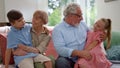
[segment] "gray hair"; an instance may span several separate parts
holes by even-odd
[[[81,6],[76,3],[70,3],[65,9],[63,13],[64,16],[68,16],[66,15],[70,14],[74,13],[73,14],[77,13],[77,10],[75,9],[80,8],[80,7]]]
[[[47,24],[48,22],[48,17],[47,12],[46,12],[42,10],[36,10],[33,15],[34,17],[36,15],[43,20],[44,20],[44,24]]]

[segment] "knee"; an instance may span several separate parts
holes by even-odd
[[[55,68],[70,68],[70,64],[68,60],[64,58],[58,58],[57,60],[56,58],[55,64]]]
[[[54,61],[58,64],[62,64],[60,63],[64,64],[68,62],[67,61],[65,58],[61,58],[61,57],[57,59]]]

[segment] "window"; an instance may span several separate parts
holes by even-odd
[[[96,9],[95,4],[95,0],[48,0],[48,7],[49,17],[49,21],[48,25],[50,26],[54,26],[60,22],[63,16],[62,17],[63,14],[62,13],[64,8],[68,3],[75,2],[79,3],[83,12],[83,17],[85,22],[87,22],[88,26],[92,26],[95,21],[96,15]]]

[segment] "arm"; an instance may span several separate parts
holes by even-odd
[[[41,42],[40,40],[41,43],[38,45],[34,45],[34,47],[24,46],[26,45],[19,44],[18,47],[28,52],[39,53],[41,53],[45,51],[47,46],[48,46],[48,44],[50,40],[50,37],[47,33],[46,37],[45,35],[40,37]],[[33,37],[32,39],[35,40],[33,39],[37,39]],[[35,41],[34,43],[36,43]]]
[[[84,50],[80,50],[82,51],[77,50],[73,50],[72,55],[70,56],[74,57],[77,56],[81,58],[86,58],[84,59],[90,60],[92,58],[89,52],[90,51]]]
[[[37,48],[28,46],[21,44],[19,44],[18,47],[19,48],[27,52],[35,53],[39,53],[39,50]]]
[[[98,42],[96,39],[95,41],[94,41],[88,45],[85,49],[86,50],[90,51],[92,49],[97,46]]]
[[[96,32],[94,33],[93,33],[91,37],[92,37],[91,42],[92,43],[87,43],[86,47],[87,46],[86,48],[85,46],[85,50],[91,51],[90,50],[97,46],[97,44],[101,43],[105,37],[103,35],[105,34],[102,32]],[[88,41],[89,41],[89,40],[88,39]]]
[[[94,41],[90,44],[89,45],[88,47],[81,51],[77,50],[74,50],[72,53],[72,57],[76,56],[90,60],[92,58],[89,52],[89,51],[95,47],[98,43],[98,41],[96,40]]]
[[[22,44],[18,45],[20,48],[28,52],[39,53],[41,53],[45,51],[47,46],[48,46],[48,44],[50,40],[50,36],[49,35],[47,36],[42,38],[41,36],[41,39],[43,39],[40,44],[35,47],[31,47],[23,45]]]
[[[5,68],[8,68],[9,63],[11,55],[12,49],[6,49],[5,56]]]
[[[43,53],[46,49],[50,41],[50,36],[49,35],[47,36],[42,38],[41,36],[41,38],[42,40],[40,44],[35,47],[40,51],[38,52]]]
[[[12,51],[14,55],[19,56],[23,56],[27,54],[28,52],[25,51],[19,48],[17,48],[17,49]]]
[[[69,30],[69,33],[73,33],[71,37],[71,35],[68,34],[68,32],[66,33],[62,31],[64,29],[61,29],[57,27],[56,29],[55,27],[52,33],[52,36],[53,42],[57,52],[58,52],[59,55],[66,57],[76,57],[74,56],[82,57],[86,57],[86,59],[90,59],[88,58],[91,57],[90,53],[87,51],[85,51],[75,50],[71,47],[66,47],[67,44],[66,43],[70,42],[71,43],[72,38],[76,38],[74,37],[73,36],[74,36],[74,32],[70,31]],[[70,45],[71,46],[71,44],[68,44],[68,46]],[[68,41],[65,41],[66,40]],[[74,45],[73,46],[74,48]],[[77,49],[77,48],[76,47],[76,49]]]

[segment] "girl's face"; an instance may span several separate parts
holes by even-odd
[[[103,20],[98,20],[94,25],[94,31],[101,31],[105,30],[105,22],[101,21]]]

